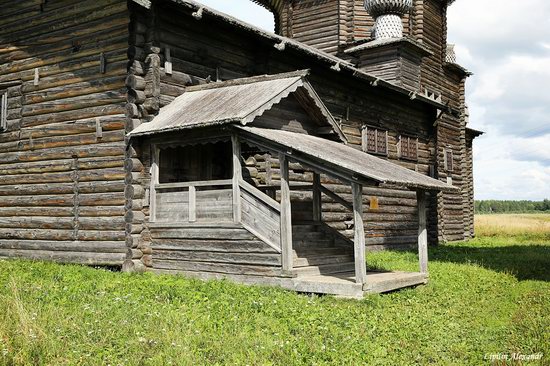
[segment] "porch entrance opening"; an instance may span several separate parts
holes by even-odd
[[[232,161],[231,157],[232,149],[230,140],[211,143],[181,146],[161,147],[159,154],[159,183],[167,183],[188,182],[230,179],[232,178]]]

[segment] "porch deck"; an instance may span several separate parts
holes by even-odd
[[[300,277],[293,279],[294,290],[302,292],[332,294],[347,297],[362,298],[364,294],[375,293],[382,293],[413,286],[424,284],[428,283],[428,275],[420,272],[384,271],[367,271],[366,281],[363,285],[356,283],[355,273],[351,272],[329,275],[316,275]]]
[[[226,279],[238,283],[251,285],[274,286],[293,291],[304,293],[325,294],[348,298],[362,299],[366,294],[383,293],[414,286],[426,284],[428,281],[428,275],[418,272],[412,272],[390,271],[382,272],[368,271],[365,284],[356,284],[354,272],[347,272],[338,274],[302,276],[293,278],[256,276],[192,271],[155,269],[154,272],[161,274],[179,274],[203,280],[221,280]]]

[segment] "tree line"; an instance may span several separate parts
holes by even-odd
[[[546,199],[542,201],[529,201],[525,200],[521,201],[495,200],[475,200],[475,213],[516,213],[539,212],[550,212],[550,200]]]

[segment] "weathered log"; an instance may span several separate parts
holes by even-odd
[[[140,76],[136,75],[130,75],[126,78],[125,85],[129,88],[135,90],[144,90],[146,86],[146,82],[144,78]]]
[[[84,252],[80,251],[76,252],[60,251],[30,250],[0,249],[0,257],[33,259],[40,260],[46,260],[67,263],[74,263],[92,265],[122,265],[126,255],[125,253],[106,253]]]

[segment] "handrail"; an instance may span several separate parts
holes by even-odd
[[[222,180],[200,181],[192,182],[170,183],[163,183],[155,185],[155,189],[160,190],[168,189],[183,188],[195,187],[214,186],[219,186],[232,185],[232,181],[231,178],[226,180]]]
[[[325,194],[338,203],[349,209],[353,211],[353,206],[352,204],[348,202],[340,196],[322,185],[320,185],[320,188],[321,192]]]
[[[312,184],[306,184],[308,183],[304,184],[295,184],[289,185],[289,189],[292,190],[298,191],[303,190],[310,190],[314,189]],[[262,186],[257,187],[255,188],[261,191],[264,190],[280,190],[280,186],[278,185],[264,185]]]
[[[278,212],[280,213],[281,209],[280,205],[277,201],[266,195],[257,188],[245,181],[244,180],[240,180],[239,182],[239,186],[243,189],[274,209]]]

